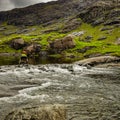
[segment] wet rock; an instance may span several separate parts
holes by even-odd
[[[66,120],[66,114],[65,107],[62,105],[46,105],[46,106],[29,108],[25,108],[16,110],[8,114],[4,120]]]
[[[69,66],[67,67],[68,71],[73,72],[74,72],[73,66]]]
[[[120,62],[120,57],[108,56],[98,56],[100,57],[96,57],[90,58],[76,62],[76,64],[83,65],[87,65],[94,66],[100,64],[110,63],[115,62]]]
[[[108,38],[105,36],[98,38],[98,40],[104,40]]]
[[[21,38],[18,37],[18,38],[13,39],[10,44],[11,47],[17,50],[22,48],[26,46],[26,42]]]
[[[68,37],[64,37],[63,39],[58,39],[51,43],[50,44],[50,51],[56,53],[58,53],[66,49],[73,48],[75,47],[75,44],[72,37],[70,36],[66,36]]]

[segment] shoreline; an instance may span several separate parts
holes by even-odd
[[[70,63],[73,64],[77,64],[81,66],[85,66],[89,68],[92,67],[107,67],[111,66],[120,67],[120,57],[114,56],[108,56],[110,55],[106,56],[107,55],[103,56],[94,57],[90,58],[87,58],[73,62]],[[16,58],[17,57],[18,58],[22,55],[19,53],[0,53],[0,57],[15,57]],[[52,63],[50,64],[54,64],[56,63]],[[65,64],[65,62],[62,63]]]

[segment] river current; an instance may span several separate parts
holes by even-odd
[[[120,67],[114,68],[116,67],[104,68],[98,68],[94,67],[90,69],[80,66],[76,64],[48,64],[46,65],[33,65],[19,66],[15,65],[7,66],[1,66],[0,69],[0,120],[4,120],[5,116],[9,114],[8,113],[17,108],[36,106],[39,106],[45,104],[62,104],[66,106],[68,120],[120,120]]]

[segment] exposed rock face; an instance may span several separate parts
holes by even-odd
[[[98,1],[88,7],[78,15],[79,17],[83,19],[84,22],[93,23],[91,24],[95,25],[103,23],[106,25],[119,24],[120,22],[119,15],[120,17],[120,8],[119,10],[120,5],[120,1],[119,0],[113,1],[115,0],[98,0]]]
[[[21,38],[16,38],[12,40],[10,44],[11,47],[17,50],[22,48],[26,46],[26,45],[25,41]]]
[[[16,110],[8,114],[4,120],[66,120],[66,114],[65,107],[62,105],[47,105],[47,106],[35,108],[36,107],[32,108],[25,108]]]
[[[50,51],[57,53],[62,52],[60,51],[67,49],[76,47],[75,46],[75,44],[72,37],[70,36],[68,36],[62,39],[55,40],[54,42],[50,43]]]
[[[63,33],[66,33],[71,31],[75,29],[80,26],[82,22],[81,21],[76,19],[71,19],[73,20],[68,20],[65,24],[64,28],[60,31]]]

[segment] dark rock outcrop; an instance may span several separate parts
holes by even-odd
[[[71,31],[75,29],[81,25],[83,23],[79,20],[75,19],[70,19],[72,20],[68,20],[65,24],[65,25],[61,31],[62,33],[66,33]]]
[[[119,24],[120,22],[119,15],[120,17],[120,8],[119,10],[120,5],[120,1],[119,0],[113,1],[115,0],[99,0],[93,4],[89,6],[83,11],[81,11],[81,13],[77,16],[80,17],[84,22],[91,23],[93,25],[97,25],[103,23],[105,24],[103,25],[108,25]]]
[[[4,120],[66,120],[66,111],[64,106],[62,105],[45,105],[47,106],[38,107],[18,109],[8,114]]]
[[[59,53],[64,50],[67,49],[76,47],[75,46],[75,44],[72,37],[71,36],[67,36],[67,37],[62,38],[64,39],[59,39],[54,41],[50,43],[50,49],[49,50],[54,53]]]

